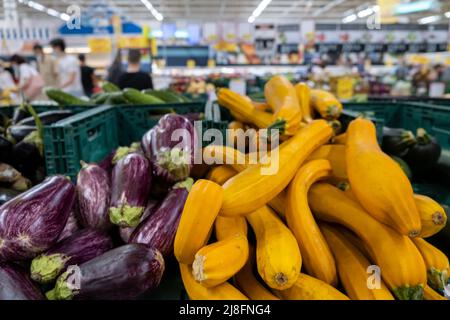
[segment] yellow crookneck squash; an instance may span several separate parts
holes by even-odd
[[[409,180],[398,164],[381,150],[377,142],[375,125],[370,120],[359,118],[350,123],[347,132],[346,159],[348,176],[353,193],[363,207],[377,220],[390,226],[402,234],[414,238],[420,234],[421,226],[421,220],[413,196],[413,189]]]
[[[286,213],[286,218],[287,224],[297,240],[302,256],[304,268],[308,274],[325,282],[335,287],[338,281],[335,263],[333,255],[312,214],[308,204],[308,200],[307,196],[309,189],[313,183],[328,176],[331,172],[331,168],[330,163],[326,160],[314,160],[301,167],[288,187]]]
[[[207,176],[207,180],[213,181],[214,182],[220,185],[222,185],[228,180],[232,177],[237,174],[236,170],[235,170],[231,167],[227,165],[222,165],[212,168]]]
[[[330,92],[318,89],[313,89],[309,92],[311,92],[311,104],[315,110],[319,113],[321,117],[327,120],[333,120],[338,119],[341,114],[343,107],[339,100]]]
[[[348,181],[347,167],[346,158],[346,147],[342,145],[331,145],[327,144],[329,145],[324,145],[319,148],[310,155],[306,161],[307,162],[320,159],[324,159],[330,161],[332,171],[329,180],[334,184]]]
[[[388,286],[398,299],[405,300],[422,300],[424,286],[427,282],[427,273],[424,261],[419,251],[409,237],[402,235],[388,226],[379,222],[370,215],[356,202],[347,196],[344,192],[329,184],[323,183],[317,183],[312,186],[308,195],[309,204],[316,218],[327,222],[340,224],[352,230],[363,242],[370,256],[370,260],[380,267],[381,275]]]
[[[294,86],[297,94],[297,97],[299,101],[299,105],[301,109],[303,118],[303,121],[307,123],[311,122],[313,120],[311,106],[311,90],[307,84],[303,82],[299,83]]]
[[[415,194],[414,197],[416,205],[420,215],[422,228],[419,237],[424,238],[430,237],[437,233],[444,228],[447,222],[447,216],[442,206],[435,201],[429,197],[422,195]]]

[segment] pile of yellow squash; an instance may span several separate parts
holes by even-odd
[[[262,174],[262,168],[271,165],[272,158],[263,163],[255,164],[223,165],[212,167],[206,178],[198,180],[191,189],[182,214],[174,244],[174,254],[179,263],[183,282],[190,299],[235,300],[241,299],[264,300],[395,300],[446,299],[441,295],[448,280],[449,262],[447,257],[424,239],[437,233],[444,227],[447,217],[442,207],[430,198],[415,194],[408,179],[398,164],[380,150],[376,137],[375,126],[370,120],[359,118],[351,122],[345,134],[337,136],[329,121],[337,119],[343,107],[331,94],[311,90],[304,84],[294,85],[279,75],[269,81],[265,89],[267,105],[255,104],[247,98],[225,89],[219,91],[219,101],[231,111],[238,120],[263,128],[274,126],[281,129],[286,137],[278,147],[278,171],[273,174]],[[245,159],[246,155],[230,147],[207,146],[204,151],[204,156],[221,160],[226,156]]]

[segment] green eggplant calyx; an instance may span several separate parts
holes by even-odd
[[[53,298],[53,300],[71,300],[79,293],[80,289],[76,283],[71,283],[75,280],[81,280],[81,275],[77,273],[78,268],[74,268],[65,272],[59,277],[57,281],[54,289],[47,293],[47,298]]]
[[[25,142],[29,144],[33,145],[38,149],[41,156],[43,156],[44,148],[44,144],[41,136],[37,130],[31,132],[22,140]]]
[[[428,284],[434,289],[439,292],[443,292],[445,286],[446,286],[448,279],[447,270],[439,270],[433,267],[431,267],[427,272],[427,274]]]
[[[84,162],[86,161],[80,160],[80,165],[82,169],[87,168],[85,167],[89,166],[89,163]]]
[[[191,166],[191,153],[179,148],[171,148],[173,149],[161,152],[157,156],[157,166],[161,169],[166,170],[172,178],[176,181],[180,181],[185,179],[189,177]]]
[[[417,138],[417,142],[422,145],[425,145],[430,143],[431,142],[431,138],[429,134],[427,133],[425,129],[421,128],[418,128],[416,134]]]
[[[57,290],[53,289],[49,291],[45,294],[48,300],[57,300],[56,295],[56,291]]]
[[[190,177],[185,180],[181,182],[177,183],[173,186],[173,189],[177,189],[184,188],[188,190],[186,191],[190,192],[191,189],[194,182],[194,180]]]
[[[268,136],[271,137],[272,135],[272,130],[279,130],[279,135],[283,135],[286,129],[286,120],[282,119],[278,119],[267,128],[268,132]]]
[[[57,278],[57,277],[63,270],[65,266],[69,259],[69,257],[62,254],[53,254],[51,255],[43,255],[39,256],[32,261],[31,266],[31,278],[39,283],[47,283]]]
[[[424,288],[422,284],[415,286],[406,286],[395,288],[392,290],[395,296],[400,300],[423,300],[423,292]]]
[[[326,112],[327,116],[334,118],[338,116],[339,114],[339,108],[335,105],[331,105],[330,107],[329,105]]]
[[[130,147],[118,147],[116,151],[112,160],[112,164],[115,164],[120,160],[129,154],[135,151],[135,150]]]
[[[126,204],[119,207],[111,207],[109,210],[109,216],[112,223],[121,227],[136,227],[139,223],[145,207],[134,207]]]

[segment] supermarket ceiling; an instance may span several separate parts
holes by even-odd
[[[114,11],[133,21],[155,20],[155,14],[160,13],[159,20],[163,17],[165,21],[247,21],[260,3],[264,1],[267,5],[260,15],[256,18],[256,22],[293,22],[312,18],[319,21],[341,22],[343,18],[373,6],[377,4],[377,0],[251,0],[37,0],[33,1],[23,0],[17,0],[17,9],[20,15],[35,18],[49,16],[48,9],[52,15],[65,12],[70,5],[77,4],[82,10],[90,10],[94,7],[105,6]],[[447,20],[444,14],[450,10],[450,0],[431,0],[419,2],[440,2],[440,9],[428,10],[416,13],[403,15],[403,22],[415,23],[420,18],[435,15],[440,15],[440,22]],[[13,0],[3,0],[0,4],[2,14],[0,20],[5,17],[5,3]],[[397,0],[411,3],[412,1]]]

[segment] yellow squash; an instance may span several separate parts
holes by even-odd
[[[203,162],[209,165],[220,164],[225,164],[231,166],[235,170],[239,172],[243,171],[250,166],[257,163],[258,155],[251,157],[243,153],[236,149],[227,146],[209,145],[203,149],[202,156]],[[252,162],[249,160],[256,160]]]
[[[350,300],[347,296],[340,292],[336,289],[328,284],[320,280],[305,274],[301,273],[293,286],[286,290],[276,292],[278,296],[285,300]]]
[[[220,241],[228,238],[232,236],[240,235],[247,236],[247,222],[245,218],[241,217],[229,217],[217,216],[215,223],[215,232],[216,238]]]
[[[223,185],[224,191],[224,195],[223,204],[221,210],[221,215],[229,216],[238,215],[244,215],[260,208],[280,193],[289,183],[298,169],[304,161],[313,151],[331,138],[332,134],[332,128],[323,120],[316,120],[301,130],[293,137],[280,145],[280,147],[270,153],[269,157],[269,161],[261,160],[263,162],[250,167],[240,173],[229,180]]]
[[[333,120],[339,118],[343,108],[342,105],[336,97],[330,92],[318,89],[311,89],[311,104],[315,110],[319,113],[322,118],[329,120]]]
[[[303,121],[307,123],[311,122],[313,120],[312,116],[311,103],[311,95],[309,86],[305,83],[303,82],[295,85],[295,88],[299,102],[299,105],[302,112]]]
[[[255,257],[254,248],[251,248],[250,251],[249,258],[243,268],[235,275],[234,280],[237,287],[248,297],[252,300],[280,300],[275,296],[262,284],[258,280],[255,276],[253,272],[253,268]]]
[[[447,216],[442,206],[432,199],[426,196],[414,194],[415,202],[421,218],[421,224],[422,228],[419,236],[422,238],[426,238],[431,236],[437,233],[445,227],[447,220]]]
[[[370,260],[380,267],[381,275],[388,286],[397,298],[404,300],[422,299],[423,291],[427,276],[425,264],[419,251],[409,237],[401,235],[396,231],[374,219],[356,202],[346,196],[344,192],[331,185],[323,183],[317,183],[311,187],[308,197],[310,206],[316,218],[328,222],[340,224],[352,230],[362,240],[370,255]]]
[[[255,108],[249,99],[229,89],[225,88],[221,88],[218,92],[217,96],[219,104],[230,110],[235,117],[240,121],[249,122],[255,125],[259,128],[268,128],[273,122],[273,115],[267,112],[261,111]]]
[[[332,170],[330,179],[333,183],[337,183],[341,182],[348,181],[347,167],[346,160],[346,147],[342,145],[323,145],[311,154],[306,161],[306,162],[319,159],[324,159],[329,161],[331,165]]]
[[[295,282],[300,272],[302,260],[299,248],[296,240],[292,233],[268,206],[264,206],[248,215],[247,219],[251,225],[256,236],[257,246],[256,254],[258,271],[261,277],[269,287],[280,290],[284,290],[292,286]]]
[[[221,186],[211,181],[205,180],[198,180],[192,187],[185,204],[180,220],[174,243],[174,253],[179,263],[190,264],[194,261],[195,255],[199,249],[203,247],[207,242],[212,229],[213,224],[221,207],[223,194],[223,190]]]
[[[284,222],[285,220],[285,216],[286,202],[287,194],[286,190],[283,190],[283,191],[270,201],[269,200],[268,204],[278,215]]]
[[[179,263],[179,265],[183,283],[188,295],[191,300],[248,300],[248,298],[232,285],[226,282],[215,287],[211,288],[207,288],[198,283],[193,277],[191,268],[187,265]]]
[[[286,212],[286,219],[288,226],[296,238],[302,256],[304,268],[308,274],[325,282],[333,286],[337,286],[337,276],[335,262],[332,253],[317,224],[309,208],[307,195],[312,184],[319,180],[328,176],[331,171],[330,163],[326,160],[314,160],[301,167],[290,184],[288,190]]]
[[[237,235],[228,237],[224,239],[201,248],[196,254],[192,267],[194,279],[206,287],[210,288],[216,286],[225,282],[237,273],[244,265],[248,258],[248,241],[246,236],[238,233]]]
[[[441,295],[437,292],[427,285],[426,285],[424,289],[424,299],[427,300],[441,300],[448,301],[445,297]]]
[[[344,134],[341,134],[337,136],[335,136],[332,140],[333,144],[344,145],[346,145],[347,137],[347,133],[342,133]]]
[[[439,291],[443,291],[448,281],[448,276],[447,271],[449,267],[449,261],[445,254],[425,240],[420,238],[413,239],[415,244],[421,253],[427,268],[428,285],[434,289]]]
[[[208,173],[207,178],[207,179],[216,183],[220,185],[222,185],[228,180],[232,177],[238,173],[231,167],[226,165],[221,165],[216,167],[215,167]]]
[[[384,283],[380,280],[379,287],[369,288],[368,277],[368,268],[371,264],[367,258],[342,234],[337,229],[327,224],[321,224],[321,229],[335,257],[340,280],[348,296],[353,300],[394,300],[394,298]]]
[[[390,226],[402,234],[412,237],[418,236],[421,229],[421,219],[414,200],[411,183],[399,165],[390,157],[381,151],[377,141],[375,126],[370,120],[359,118],[350,123],[347,132],[346,157],[347,171],[352,191],[363,207],[377,220]]]
[[[267,102],[273,111],[275,123],[270,127],[280,129],[281,134],[292,136],[299,130],[302,119],[302,115],[296,91],[291,82],[283,76],[278,75],[273,77],[265,84],[264,93]]]

